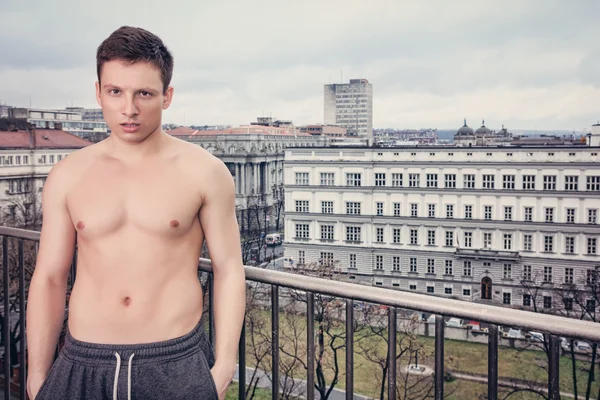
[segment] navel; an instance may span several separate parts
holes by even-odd
[[[131,298],[128,296],[127,296],[122,299],[122,301],[123,305],[128,306],[131,304]]]
[[[83,229],[85,226],[84,222],[82,221],[78,221],[76,225],[77,229]]]
[[[174,228],[177,228],[179,225],[180,224],[179,221],[175,220],[171,220],[170,222],[170,226]]]

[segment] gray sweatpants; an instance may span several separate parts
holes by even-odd
[[[146,344],[124,345],[114,345],[90,343],[76,340],[67,332],[64,346],[34,400],[80,399],[90,400],[119,399],[123,400],[140,399],[149,400],[162,399],[218,399],[215,384],[210,371],[215,361],[214,351],[201,322],[189,334],[170,340]]]

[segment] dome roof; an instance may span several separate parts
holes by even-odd
[[[482,121],[482,126],[476,130],[475,134],[488,134],[492,133],[492,131],[486,127],[484,121]]]
[[[457,131],[457,135],[465,136],[468,135],[472,135],[474,134],[473,129],[467,126],[466,119],[465,119],[463,127],[462,127]]]

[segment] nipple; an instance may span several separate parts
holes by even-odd
[[[170,222],[170,226],[174,228],[177,228],[179,225],[180,224],[179,221],[175,220],[171,220]]]
[[[86,225],[82,222],[84,221],[78,221],[76,225],[77,229],[83,229],[85,226]]]

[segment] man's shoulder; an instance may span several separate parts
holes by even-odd
[[[200,146],[196,144],[184,141],[180,139],[176,139],[177,153],[179,156],[178,158],[185,168],[200,177],[208,178],[213,177],[217,174],[222,178],[223,171],[228,170],[224,162]]]
[[[98,153],[99,143],[77,150],[69,154],[53,166],[47,178],[56,186],[60,185],[66,187],[78,178]]]

